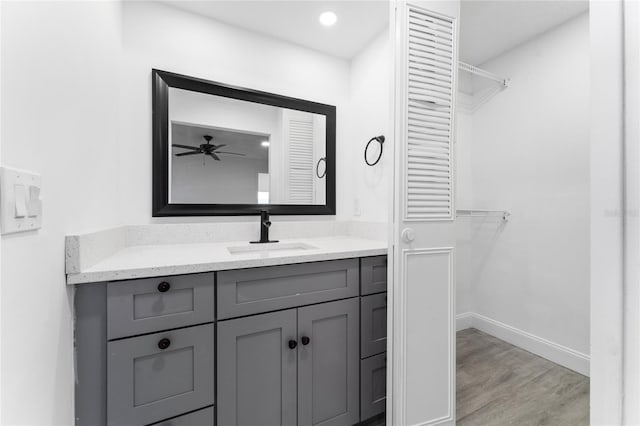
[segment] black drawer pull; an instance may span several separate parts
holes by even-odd
[[[294,349],[297,347],[297,341],[293,340],[289,340],[288,345],[289,348],[293,350]]]
[[[306,346],[307,345],[310,343],[310,338],[306,336],[303,336],[301,339],[301,343]]]
[[[158,343],[158,348],[162,350],[166,349],[170,346],[171,342],[168,338],[162,338]]]
[[[170,284],[167,282],[161,282],[157,287],[159,292],[167,292],[170,288]]]

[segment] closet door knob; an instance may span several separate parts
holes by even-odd
[[[162,338],[158,343],[158,348],[162,350],[166,349],[170,346],[171,342],[168,338]]]
[[[161,282],[157,287],[159,292],[167,292],[170,288],[170,284],[167,282]]]
[[[297,347],[297,341],[293,340],[289,340],[288,345],[289,348],[293,350],[294,349]]]
[[[301,339],[301,343],[306,346],[307,345],[310,343],[310,338],[306,336],[303,336]]]
[[[401,236],[402,240],[406,243],[409,243],[415,240],[415,231],[411,228],[406,228],[402,231]]]

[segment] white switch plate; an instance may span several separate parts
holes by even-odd
[[[19,232],[32,231],[41,228],[42,216],[41,200],[39,197],[41,192],[42,180],[41,176],[32,172],[4,167],[0,167],[0,233],[7,234]],[[24,198],[16,201],[16,188],[18,188],[18,192]],[[25,213],[23,217],[15,217],[22,215],[24,209],[26,209]],[[37,199],[30,199],[31,196]],[[20,214],[16,213],[21,210]]]

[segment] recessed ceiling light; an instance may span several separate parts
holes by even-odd
[[[270,146],[270,142],[268,141],[262,141],[261,144],[263,147],[268,147]]]
[[[319,22],[323,25],[329,27],[329,26],[333,26],[337,21],[337,17],[335,13],[330,11],[327,11],[322,13],[319,17]]]

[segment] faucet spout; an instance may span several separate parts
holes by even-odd
[[[274,243],[279,241],[277,240],[269,240],[269,229],[272,223],[269,219],[269,214],[267,210],[262,210],[260,214],[260,241],[251,241],[251,243]]]

